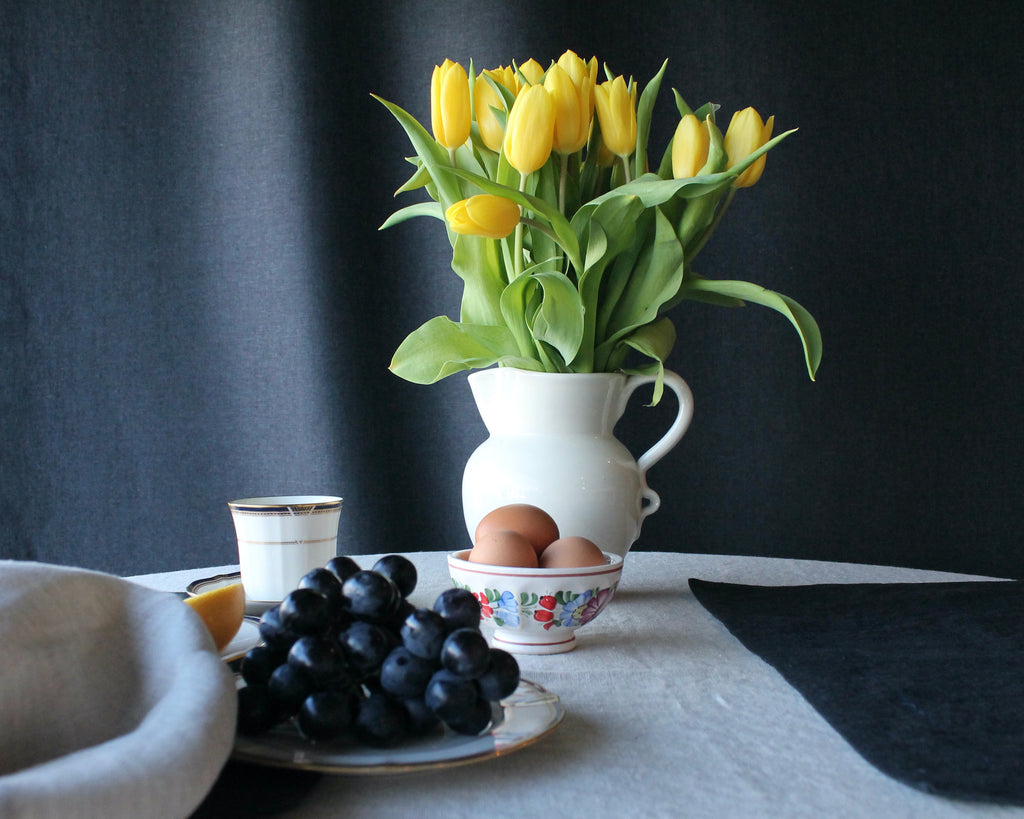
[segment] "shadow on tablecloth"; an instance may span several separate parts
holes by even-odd
[[[868,762],[898,781],[930,793],[962,799],[1024,805],[1024,585],[1019,581],[938,583],[840,584],[776,587],[748,586],[690,579],[690,586],[698,601],[747,647],[775,668]]]
[[[310,791],[323,776],[317,772],[273,768],[248,764],[229,760],[212,789],[191,819],[246,819],[279,815],[298,807]]]

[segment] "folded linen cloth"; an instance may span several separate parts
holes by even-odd
[[[235,726],[236,693],[232,675],[215,651],[213,641],[198,616],[177,598],[107,574],[29,562],[0,561],[0,817],[68,818],[104,816],[161,817],[188,816],[208,793],[232,749]]]
[[[1020,581],[825,585],[756,587],[690,579],[690,587],[699,602],[727,627],[745,646],[775,668],[866,760],[896,780],[928,792],[955,798],[1024,805],[1024,661],[1024,585]]]

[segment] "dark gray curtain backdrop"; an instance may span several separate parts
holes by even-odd
[[[464,547],[460,494],[461,467],[485,434],[461,375],[429,388],[407,384],[387,372],[390,356],[405,334],[432,315],[456,312],[460,291],[442,229],[433,222],[376,230],[398,202],[391,195],[408,174],[406,137],[370,92],[392,99],[428,122],[430,69],[446,57],[488,68],[533,56],[544,64],[568,47],[646,82],[669,57],[653,140],[662,146],[674,128],[672,86],[692,102],[717,101],[727,116],[748,103],[800,132],[771,153],[762,182],[742,195],[701,261],[704,275],[751,279],[795,297],[819,318],[826,348],[817,384],[807,380],[796,335],[782,317],[755,306],[733,311],[693,304],[674,313],[680,340],[670,363],[694,388],[697,414],[683,443],[648,475],[664,500],[634,548],[878,562],[1021,577],[1024,564],[1017,527],[1024,482],[1022,435],[1022,90],[1021,11],[1011,3],[772,2],[344,2],[1,0],[0,28],[0,556],[138,573],[235,562],[236,553],[226,500],[255,494],[336,493],[346,497],[340,543],[350,554]],[[659,435],[673,407],[633,407],[620,435],[637,453]]]

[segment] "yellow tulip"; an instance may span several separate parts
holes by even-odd
[[[593,104],[593,93],[594,82],[586,72],[577,80],[559,64],[555,64],[548,71],[544,81],[544,86],[551,95],[555,108],[555,120],[553,140],[554,151],[564,154],[574,153],[582,149],[588,139],[591,127]]]
[[[528,86],[536,85],[542,82],[545,73],[543,67],[535,60],[532,58],[518,67],[520,72],[526,79]]]
[[[446,59],[441,66],[435,66],[432,76],[431,87],[431,122],[435,139],[444,147],[453,150],[465,143],[469,136],[471,124],[470,92],[467,74],[461,65]]]
[[[591,79],[591,89],[596,82],[598,65],[596,57],[592,57],[589,63],[585,61],[572,51],[568,50],[558,59],[557,64],[568,73],[577,87],[581,86],[584,77]],[[593,104],[591,100],[591,108]]]
[[[635,151],[637,132],[636,107],[636,88],[630,90],[621,75],[612,80],[595,86],[595,95],[596,113],[599,121],[603,142],[611,152],[621,157],[627,157]]]
[[[541,168],[546,162],[552,150],[555,122],[555,106],[550,95],[543,85],[533,85],[521,91],[508,115],[504,144],[504,152],[510,164],[522,174],[529,174]]]
[[[512,67],[500,67],[492,70],[486,70],[476,78],[474,90],[474,102],[476,119],[482,140],[487,147],[496,152],[500,151],[504,133],[504,125],[497,117],[492,109],[504,110],[505,106],[498,92],[485,77],[489,77],[498,84],[505,87],[515,95],[519,89],[519,81]]]
[[[707,122],[701,122],[694,114],[687,114],[681,118],[674,135],[672,147],[672,161],[673,177],[678,179],[695,177],[707,162],[710,144],[710,135]]]
[[[503,239],[514,231],[520,220],[520,207],[509,199],[493,195],[481,194],[454,203],[446,210],[445,217],[454,232],[461,234],[480,236],[491,239]]]
[[[731,168],[770,140],[774,124],[774,116],[770,116],[766,122],[762,123],[761,117],[752,106],[734,114],[724,138],[724,146],[727,156],[727,168]],[[749,167],[737,177],[732,186],[737,188],[750,187],[760,179],[765,165],[766,156],[762,155]]]

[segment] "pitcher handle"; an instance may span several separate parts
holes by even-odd
[[[644,488],[642,494],[646,502],[641,511],[641,520],[656,511],[660,505],[660,496],[646,484],[646,472],[677,445],[687,430],[693,416],[693,396],[688,384],[676,373],[666,369],[663,376],[664,384],[674,392],[678,402],[677,416],[664,436],[638,458],[637,462]],[[623,395],[623,407],[637,387],[656,382],[655,375],[634,375],[628,377]]]

